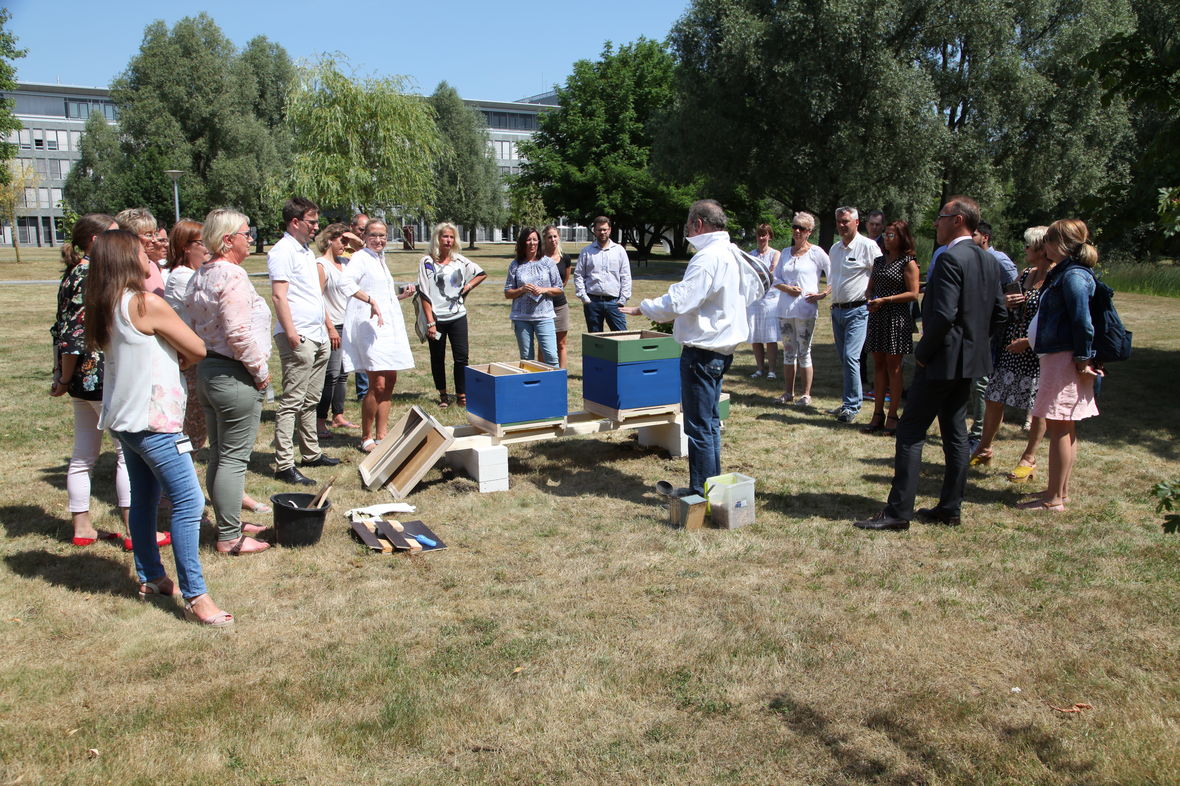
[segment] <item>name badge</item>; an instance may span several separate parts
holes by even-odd
[[[183,435],[176,441],[176,447],[178,454],[182,455],[194,452],[193,451],[193,446],[190,437]]]

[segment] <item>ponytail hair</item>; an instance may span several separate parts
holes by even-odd
[[[98,213],[91,213],[83,216],[76,221],[71,232],[70,242],[62,247],[61,256],[64,267],[68,271],[78,264],[89,251],[91,245],[97,236],[108,229],[116,220],[110,215]]]
[[[1044,236],[1044,245],[1054,247],[1065,256],[1073,259],[1087,267],[1093,268],[1098,263],[1099,257],[1097,249],[1089,240],[1089,233],[1086,225],[1083,221],[1076,219],[1060,219],[1050,225]]]
[[[129,290],[140,295],[145,292],[144,282],[146,275],[139,256],[143,250],[138,235],[128,230],[117,229],[105,231],[96,238],[91,249],[91,263],[84,296],[86,345],[88,350],[102,350],[109,344],[114,316],[123,293]]]

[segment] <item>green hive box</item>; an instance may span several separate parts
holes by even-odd
[[[681,353],[681,348],[671,335],[654,331],[613,331],[615,332],[584,333],[582,339],[582,349],[584,357],[593,357],[619,364],[678,358]]]

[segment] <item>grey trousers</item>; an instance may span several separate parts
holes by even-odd
[[[276,336],[282,366],[283,390],[276,400],[275,431],[275,470],[282,471],[295,466],[294,441],[298,441],[301,459],[309,461],[321,455],[316,426],[316,411],[318,402],[322,394],[326,369],[331,350],[328,339],[319,343],[305,339],[293,350],[283,333]]]
[[[197,394],[205,415],[209,444],[206,485],[215,512],[219,541],[236,540],[241,534],[241,507],[245,484],[245,475],[259,427],[264,393],[256,388],[252,377],[241,362],[217,357],[205,357],[197,367]]]

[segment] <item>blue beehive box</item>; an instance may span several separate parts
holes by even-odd
[[[505,424],[561,419],[568,415],[567,374],[565,370],[530,361],[515,361],[508,363],[494,363],[468,366],[465,370],[467,407],[469,413],[492,423]]]
[[[624,363],[617,363],[597,357],[583,357],[583,396],[585,400],[613,410],[633,409],[675,404],[680,403],[680,391],[679,358],[672,358]]]

